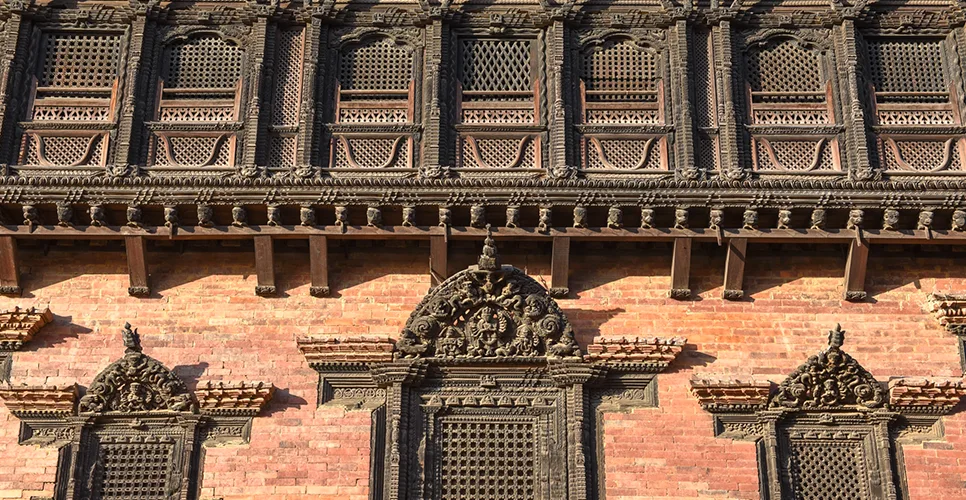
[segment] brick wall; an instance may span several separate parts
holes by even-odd
[[[0,298],[0,308],[49,305],[57,319],[13,357],[13,383],[88,385],[99,371],[122,354],[119,332],[125,320],[140,329],[145,352],[173,369],[193,388],[199,380],[264,380],[280,389],[267,411],[253,422],[251,445],[206,449],[201,498],[313,498],[366,499],[368,493],[369,413],[316,406],[317,376],[296,348],[295,337],[310,335],[395,335],[429,286],[428,246],[399,242],[333,246],[329,252],[334,297],[322,299],[310,297],[307,252],[279,246],[276,258],[279,298],[256,297],[253,253],[246,247],[151,251],[149,258],[153,296],[146,299],[128,297],[126,268],[121,248],[54,247],[46,256],[38,249],[21,249],[24,298]],[[962,253],[873,250],[868,281],[871,301],[855,304],[841,301],[845,250],[830,246],[800,249],[751,244],[745,284],[749,298],[739,302],[721,301],[724,249],[712,245],[695,247],[691,285],[698,297],[682,303],[665,298],[671,261],[669,247],[575,243],[571,265],[571,298],[559,301],[585,345],[593,336],[686,336],[689,347],[659,379],[660,406],[604,416],[606,479],[608,499],[682,498],[759,498],[755,445],[713,437],[710,417],[688,393],[688,379],[697,376],[754,377],[778,381],[826,344],[825,332],[839,322],[848,332],[845,348],[882,382],[892,376],[961,376],[956,343],[923,308],[928,293],[966,291]],[[962,500],[966,482],[966,410],[945,419],[946,439],[904,449],[911,499]],[[52,493],[57,452],[16,444],[19,422],[0,405],[0,498],[27,498]],[[549,283],[549,244],[501,248],[505,260]],[[453,245],[451,269],[463,268],[475,259],[477,246]]]

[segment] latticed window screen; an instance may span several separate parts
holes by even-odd
[[[584,52],[582,69],[583,77],[587,90],[594,90],[616,92],[639,91],[651,91],[655,89],[658,77],[658,64],[656,54],[638,47],[632,41],[622,41],[610,42],[601,47],[590,49]]]
[[[531,60],[531,42],[527,40],[504,40],[462,39],[460,43],[461,63],[460,80],[464,91],[511,91],[524,92],[532,90]]]
[[[947,92],[943,74],[943,49],[941,41],[885,39],[873,39],[868,41],[868,58],[872,82],[877,92],[901,92],[905,93],[928,92]]]
[[[494,418],[442,417],[440,421],[440,474],[441,500],[533,500],[536,496],[536,438],[535,427],[532,422],[504,420]]]
[[[235,87],[242,74],[243,50],[232,42],[222,39],[215,35],[202,35],[182,42],[169,47],[165,61],[167,65],[163,76],[165,88],[190,88],[223,89]]]
[[[342,52],[339,69],[339,82],[342,90],[407,90],[413,77],[413,54],[411,49],[388,38],[380,38],[363,44],[350,46]]]
[[[166,500],[170,498],[168,487],[168,479],[172,458],[172,443],[138,443],[120,443],[102,444],[99,450],[98,463],[95,467],[95,475],[93,484],[92,499],[97,500]]]
[[[38,86],[43,87],[90,88],[100,88],[111,87],[117,75],[120,56],[120,46],[121,36],[117,34],[100,34],[53,32],[43,33],[42,42],[43,58],[40,70]]]
[[[821,76],[819,52],[803,47],[797,40],[783,39],[749,52],[747,60],[748,80],[752,90],[758,92],[824,92],[824,82]]]
[[[303,29],[299,28],[279,30],[276,45],[276,55],[274,77],[275,81],[273,97],[272,120],[272,125],[298,125],[302,78],[301,77],[301,65],[303,41]]]
[[[784,484],[792,489],[783,493],[782,498],[798,500],[864,500],[870,498],[869,486],[863,456],[862,442],[853,440],[823,441],[809,441],[786,438],[781,464]]]

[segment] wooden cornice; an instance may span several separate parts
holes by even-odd
[[[394,342],[387,337],[340,337],[318,338],[305,337],[297,339],[297,346],[311,365],[369,363],[383,363],[392,361],[395,348]]]
[[[275,388],[271,383],[257,382],[215,382],[209,381],[199,385],[194,392],[202,413],[214,415],[226,415],[255,416],[267,405],[274,395]]]
[[[12,310],[0,312],[0,351],[10,351],[20,349],[25,343],[30,341],[38,331],[53,320],[53,315],[48,308],[41,311],[34,308],[22,309],[16,307]]]
[[[65,417],[73,414],[78,394],[78,388],[76,384],[63,387],[31,386],[12,386],[0,387],[0,397],[11,413],[19,418],[30,417],[49,417],[58,416]]]
[[[691,383],[690,392],[696,398],[703,409],[710,412],[750,413],[765,409],[774,385],[769,381],[741,380],[701,379],[692,379]]]
[[[951,333],[962,335],[966,335],[966,294],[934,294],[930,296],[929,303],[932,311],[943,327]]]
[[[889,381],[889,393],[890,405],[894,410],[905,413],[948,414],[966,397],[966,382],[962,379],[951,379],[913,378],[895,378]]]
[[[679,337],[667,339],[661,338],[634,338],[620,337],[618,338],[601,338],[586,347],[585,360],[593,362],[622,363],[644,363],[658,365],[663,371],[683,350],[687,340]]]

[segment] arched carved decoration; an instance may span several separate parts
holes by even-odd
[[[656,406],[655,377],[684,349],[684,339],[604,339],[588,346],[583,355],[573,338],[573,329],[562,310],[538,282],[521,270],[501,263],[492,239],[488,236],[479,262],[432,289],[414,310],[396,342],[377,338],[299,339],[299,347],[320,375],[319,402],[373,409],[373,455],[370,481],[386,498],[409,499],[570,499],[605,498],[598,413],[625,406]]]
[[[333,122],[329,126],[332,136],[329,144],[330,154],[329,166],[333,175],[359,174],[394,175],[414,169],[415,144],[418,101],[418,85],[422,56],[422,33],[414,28],[355,28],[334,32],[333,37],[334,57]]]
[[[198,402],[181,379],[158,361],[142,353],[138,332],[126,324],[122,332],[125,354],[96,376],[84,396],[77,402],[77,385],[64,388],[15,386],[0,390],[0,397],[15,416],[21,419],[21,443],[60,448],[54,498],[73,500],[143,499],[148,500],[195,500],[198,494],[202,442],[247,443],[251,421],[271,398],[274,388],[270,383],[206,383],[197,389]]]
[[[896,378],[890,380],[888,393],[880,382],[842,349],[845,333],[838,325],[829,335],[829,347],[811,357],[776,387],[767,382],[707,380],[693,380],[691,390],[703,408],[714,414],[715,434],[725,437],[758,441],[762,498],[776,500],[787,498],[846,498],[860,500],[896,499],[903,489],[902,443],[913,443],[942,437],[941,416],[949,414],[966,394],[966,387],[962,380],[939,380]]]
[[[805,173],[842,171],[839,153],[840,137],[844,131],[836,104],[838,92],[836,83],[831,31],[820,29],[781,29],[776,28],[750,32],[744,38],[744,58],[741,94],[745,103],[745,121],[750,134],[749,155],[754,169],[763,172],[792,172]]]

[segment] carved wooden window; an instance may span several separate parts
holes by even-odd
[[[882,500],[899,498],[903,488],[899,444],[941,438],[941,416],[950,413],[966,393],[963,381],[894,378],[890,382],[888,395],[879,382],[855,360],[841,349],[846,333],[839,327],[829,333],[829,347],[811,358],[787,377],[776,389],[768,382],[693,380],[691,390],[703,407],[714,414],[714,429],[719,436],[757,441],[760,447],[759,462],[763,499],[840,500]]]
[[[898,37],[872,37],[866,40],[866,53],[870,90],[873,102],[875,128],[878,133],[878,152],[883,170],[897,173],[908,172],[922,173],[963,170],[963,136],[951,134],[948,129],[961,124],[960,111],[949,90],[947,56],[956,50],[943,39],[913,39]]]
[[[45,167],[75,167],[79,168],[106,165],[110,133],[114,126],[123,35],[119,33],[88,31],[40,31],[35,71],[32,76],[32,88],[19,161],[22,165]]]
[[[300,26],[279,28],[276,32],[275,47],[275,63],[272,74],[273,84],[271,95],[271,114],[269,130],[268,158],[267,167],[276,169],[296,165],[297,142],[302,101],[302,65],[304,45],[304,28]]]
[[[826,32],[809,31],[802,33],[752,35],[746,39],[745,76],[744,90],[747,103],[747,121],[751,135],[751,156],[754,169],[765,172],[832,172],[841,170],[838,145],[841,128],[836,123],[831,77],[834,73],[827,54],[831,51],[822,37],[831,36]]]
[[[195,500],[198,496],[202,455],[200,446],[203,441],[224,444],[246,443],[252,420],[271,398],[275,388],[270,384],[254,383],[228,384],[201,384],[195,392],[196,400],[177,376],[158,361],[142,353],[138,333],[127,324],[122,334],[126,349],[123,357],[107,366],[93,381],[76,406],[77,385],[59,388],[18,386],[0,389],[0,396],[14,415],[21,419],[20,443],[24,444],[59,447],[60,453],[54,498],[72,500]]]
[[[331,149],[331,167],[342,171],[387,172],[411,169],[413,165],[414,143],[415,100],[417,53],[413,46],[401,39],[380,35],[365,38],[361,40],[349,39],[341,48],[337,65],[335,120]]]
[[[236,42],[212,33],[204,33],[169,42],[164,49],[158,91],[157,107],[149,127],[155,132],[151,147],[150,166],[172,168],[229,167],[234,164],[236,137],[234,132],[240,129],[241,92],[243,81],[244,51]]]
[[[457,129],[460,133],[457,167],[468,172],[484,170],[507,173],[540,170],[542,162],[539,135],[532,133],[541,122],[539,103],[539,81],[536,76],[538,40],[530,38],[489,38],[466,35],[456,38],[454,46],[457,62],[458,94]]]
[[[691,59],[691,73],[693,80],[692,89],[694,93],[693,99],[695,111],[694,121],[697,131],[695,139],[695,160],[699,168],[706,171],[717,171],[720,165],[719,154],[717,103],[717,84],[715,73],[714,34],[709,30],[694,29],[689,39]]]
[[[663,49],[664,31],[633,30],[631,36],[622,35],[601,38],[593,31],[583,38],[580,65],[580,93],[583,169],[588,173],[600,173],[615,174],[668,169],[668,138],[667,133],[665,79],[667,60]]]
[[[383,497],[401,500],[562,500],[593,497],[604,498],[601,456],[593,451],[602,447],[602,434],[587,431],[598,426],[598,411],[626,406],[654,406],[654,378],[683,350],[683,339],[614,339],[589,345],[585,356],[576,344],[572,326],[545,288],[521,270],[501,263],[489,236],[478,264],[456,274],[431,291],[414,310],[394,345],[380,339],[299,339],[299,347],[320,375],[319,402],[374,407],[373,458],[370,483],[384,489]]]

